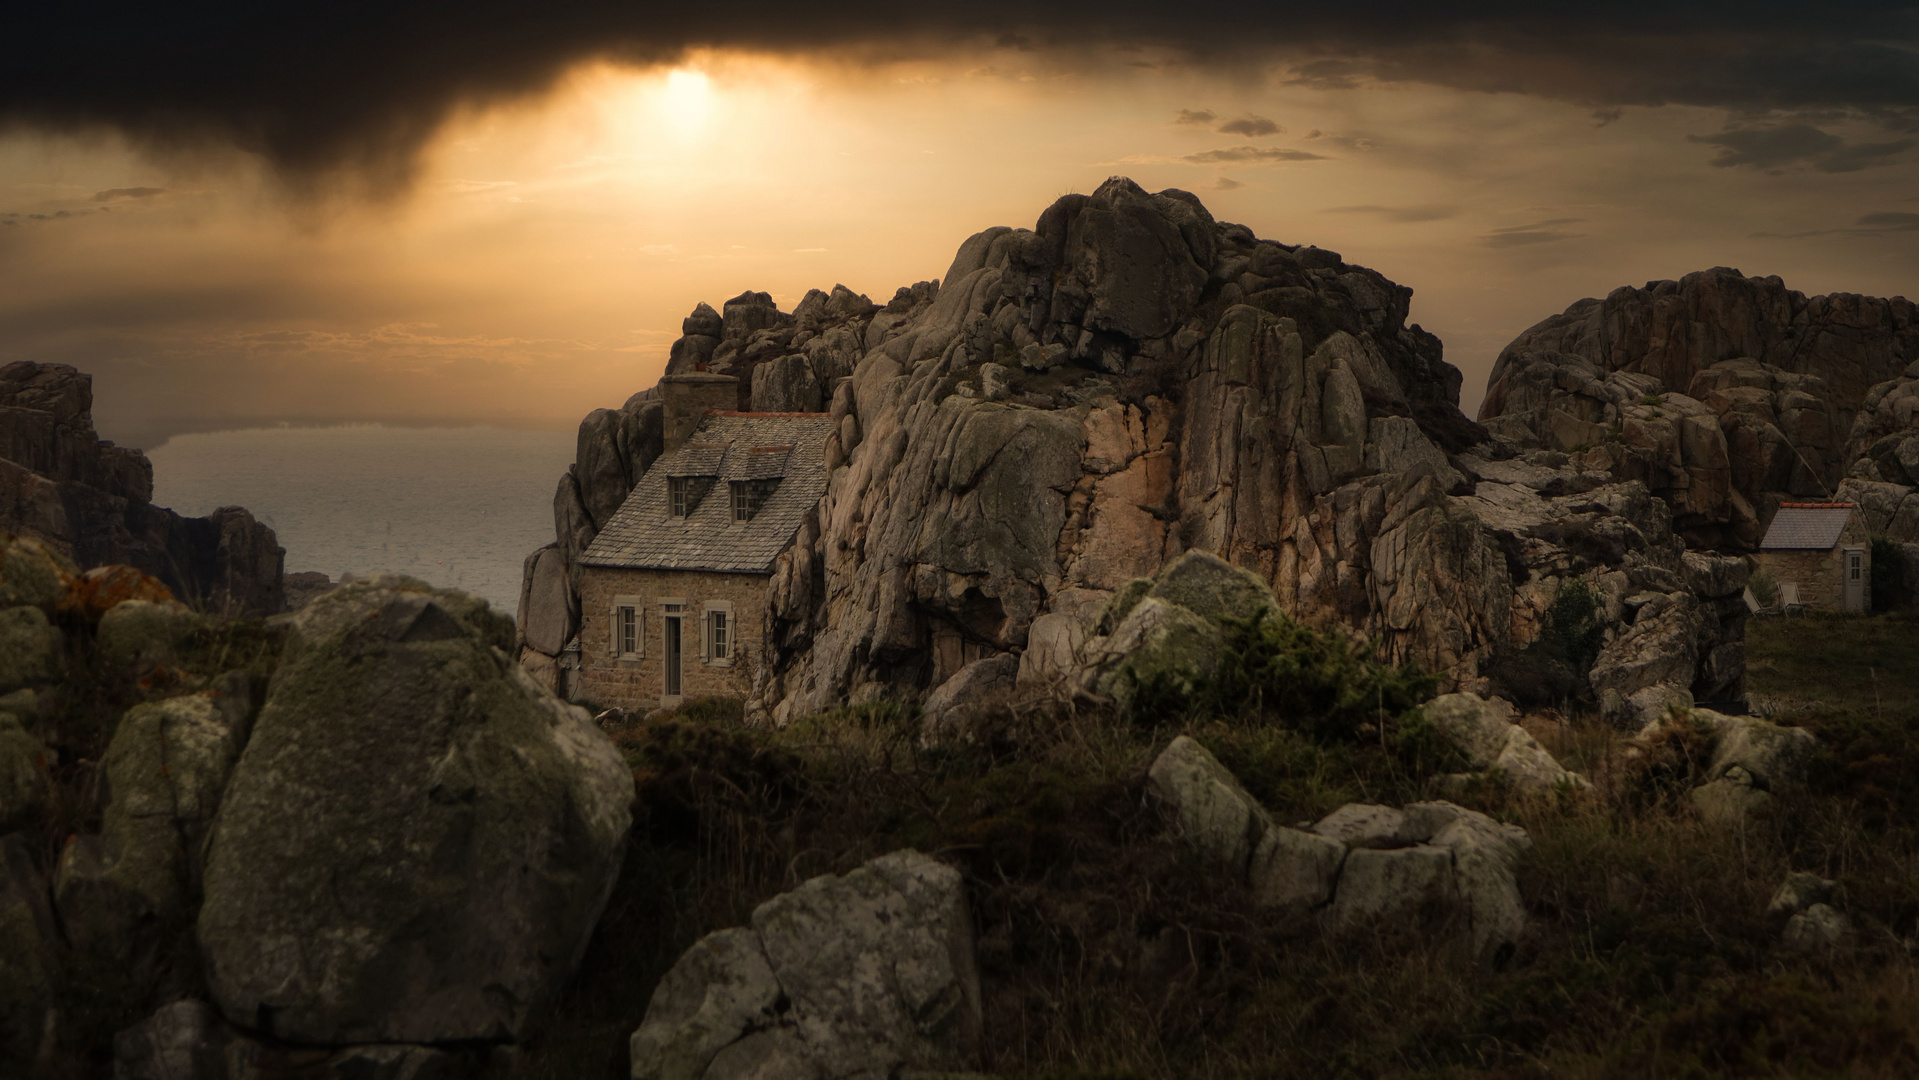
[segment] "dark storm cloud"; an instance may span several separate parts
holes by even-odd
[[[504,0],[346,0],[331,5],[230,1],[184,5],[140,3],[32,4],[10,12],[0,43],[0,118],[51,130],[119,129],[156,152],[229,145],[262,155],[296,183],[345,169],[377,184],[403,185],[419,149],[457,107],[538,93],[578,60],[662,63],[698,46],[788,51],[833,50],[853,58],[903,57],[981,46],[1095,55],[1112,47],[1145,44],[1223,65],[1272,68],[1287,82],[1334,90],[1378,79],[1549,97],[1606,109],[1679,103],[1755,114],[1824,109],[1910,126],[1919,108],[1919,18],[1911,1],[1806,5],[1770,0],[1675,5],[1629,0],[1602,8],[1492,0],[1444,6],[1401,0],[1343,5],[1244,0],[1195,6],[1115,0],[1037,5],[1009,0],[911,7],[857,0],[825,7],[745,1],[724,5],[568,0],[533,6]]]
[[[1216,130],[1224,134],[1237,134],[1249,137],[1260,137],[1277,134],[1283,131],[1280,125],[1270,119],[1254,115],[1248,115],[1220,125]]]
[[[1324,155],[1299,150],[1279,148],[1262,148],[1248,145],[1237,147],[1217,149],[1184,156],[1181,160],[1196,164],[1257,164],[1261,163],[1327,160]]]

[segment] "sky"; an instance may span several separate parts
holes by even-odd
[[[1604,16],[1540,15],[1536,5],[1359,5],[1337,18],[1287,4],[1167,6],[979,4],[883,18],[856,5],[825,15],[730,4],[726,20],[567,0],[532,16],[504,4],[394,4],[170,17],[141,7],[87,10],[88,34],[45,12],[0,47],[0,358],[68,362],[95,375],[96,421],[106,438],[152,447],[173,433],[294,421],[565,427],[654,383],[692,306],[764,289],[788,309],[808,290],[843,283],[883,303],[897,287],[940,276],[965,237],[991,225],[1029,226],[1054,198],[1118,175],[1198,193],[1215,215],[1269,238],[1330,248],[1415,290],[1412,318],[1442,338],[1473,413],[1498,350],[1521,330],[1581,298],[1721,264],[1782,277],[1800,291],[1913,295],[1919,251],[1919,27],[1910,5],[1835,5],[1809,21],[1792,4],[1609,6]]]

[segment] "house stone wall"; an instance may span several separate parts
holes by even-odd
[[[764,575],[617,568],[586,566],[581,580],[581,667],[575,696],[600,706],[648,710],[664,705],[664,598],[683,598],[689,615],[683,632],[682,699],[716,696],[748,697],[757,676],[764,637],[764,596],[767,579]],[[732,656],[728,664],[716,664],[700,657],[700,613],[707,601],[729,601],[733,604]],[[614,597],[635,596],[643,600],[643,658],[620,659],[611,654]]]
[[[1842,534],[1839,543],[1827,550],[1763,550],[1757,554],[1758,565],[1771,573],[1778,584],[1797,583],[1800,602],[1814,608],[1838,611],[1843,607],[1844,564],[1843,549],[1856,547],[1865,549],[1864,573],[1866,577],[1865,593],[1867,609],[1871,607],[1871,548],[1869,535],[1856,516]]]

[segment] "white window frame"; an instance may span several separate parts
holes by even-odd
[[[683,519],[690,515],[690,507],[689,477],[668,477],[667,482],[668,513],[670,518]]]
[[[710,600],[703,604],[700,625],[700,656],[711,667],[731,667],[739,653],[738,624],[734,614],[734,604],[729,600]],[[716,614],[722,617],[725,636],[725,656],[720,656],[716,648],[715,619]]]
[[[612,598],[609,608],[609,640],[608,653],[616,659],[631,661],[644,659],[646,635],[645,602],[643,597],[628,595],[620,595]],[[622,612],[631,612],[634,635],[634,649],[622,650],[621,629]]]

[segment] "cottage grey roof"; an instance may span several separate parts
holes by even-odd
[[[1760,545],[1762,550],[1776,549],[1828,550],[1836,545],[1855,511],[1853,503],[1782,503]]]
[[[662,456],[648,471],[581,557],[585,565],[654,569],[671,569],[769,574],[777,557],[789,545],[805,513],[817,503],[827,487],[823,445],[834,424],[828,414],[768,413],[710,413],[682,446]],[[686,518],[668,517],[668,477],[712,476],[717,482]],[[733,522],[729,481],[780,479],[753,519]]]

